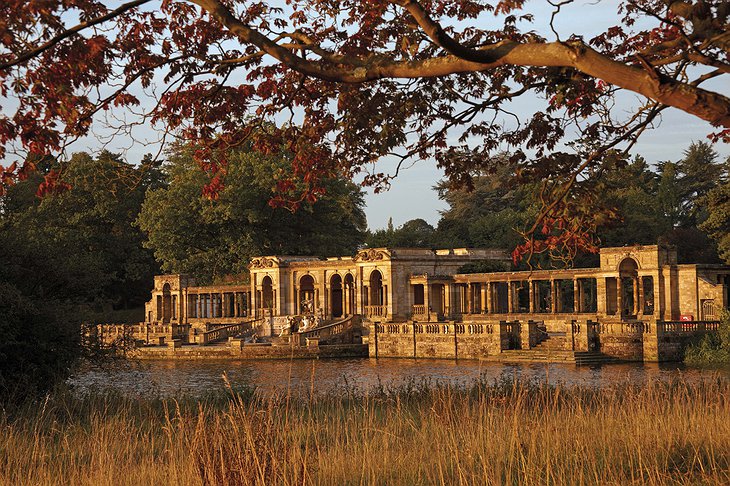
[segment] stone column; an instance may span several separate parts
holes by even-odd
[[[638,313],[643,315],[644,311],[645,304],[644,285],[644,279],[641,275],[638,278],[638,292],[639,296],[638,305]]]
[[[623,299],[622,280],[620,276],[618,276],[616,281],[617,297],[616,295],[617,307],[617,313],[621,319],[623,316]]]
[[[639,287],[639,277],[635,277],[633,280],[633,291],[634,295],[633,310],[633,314],[637,316],[639,315],[640,294]]]
[[[507,313],[513,313],[513,297],[514,289],[513,282],[509,281],[507,283],[507,290],[508,288],[507,297]]]
[[[493,291],[491,282],[487,282],[486,285],[486,289],[487,297],[486,301],[487,303],[486,308],[486,312],[489,313],[494,313]]]
[[[322,314],[326,320],[332,315],[332,309],[330,309],[330,286],[323,282],[322,287]]]
[[[607,300],[606,281],[605,277],[596,277],[596,312],[599,314],[607,314]]]
[[[556,282],[553,278],[550,281],[550,312],[554,314],[557,312],[557,289]]]
[[[453,310],[451,307],[451,290],[452,284],[448,283],[443,285],[443,299],[445,311],[447,317],[453,315]]]
[[[480,285],[480,291],[481,309],[481,313],[485,315],[488,311],[487,289],[488,283],[486,282],[481,282]]]
[[[349,289],[343,278],[342,285],[342,313],[343,317],[349,316],[349,309],[348,305],[349,297]]]
[[[529,309],[529,313],[531,314],[535,313],[535,288],[534,283],[532,280],[528,280],[528,291]]]
[[[587,312],[588,305],[587,307],[586,303],[585,294],[586,294],[585,287],[587,282],[591,282],[585,280],[582,282],[578,281],[578,300],[580,308],[578,312]]]
[[[573,308],[574,313],[578,313],[582,311],[580,307],[581,307],[580,291],[580,283],[578,279],[574,277],[573,281],[574,299],[574,310]]]
[[[423,286],[423,305],[426,310],[426,315],[431,315],[431,289],[428,287],[432,287],[428,284],[428,280]]]
[[[470,282],[469,281],[466,285],[467,299],[467,311],[468,315],[473,313],[473,309],[472,286]]]

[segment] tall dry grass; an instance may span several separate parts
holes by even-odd
[[[604,389],[542,386],[517,383],[479,384],[467,389],[412,384],[393,390],[383,389],[366,394],[349,391],[304,397],[234,393],[197,400],[136,400],[110,395],[75,398],[61,391],[43,402],[5,413],[0,419],[0,483],[5,484],[60,484],[83,485],[166,484],[182,485],[223,484],[631,484],[730,484],[730,383],[721,379],[702,383],[651,383],[641,387],[625,385]]]

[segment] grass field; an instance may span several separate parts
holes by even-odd
[[[507,382],[459,388],[410,384],[396,389],[383,389],[365,394],[353,390],[312,396],[260,395],[245,390],[201,399],[139,400],[108,395],[79,398],[60,390],[41,403],[31,403],[0,416],[0,484],[37,484],[106,485],[136,484],[183,485],[220,484],[384,484],[730,484],[730,383],[720,378],[705,383],[651,383],[640,387],[627,384],[606,389],[552,386]]]

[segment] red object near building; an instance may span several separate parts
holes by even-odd
[[[694,316],[692,315],[688,315],[684,314],[686,315],[680,315],[680,321],[694,321]]]

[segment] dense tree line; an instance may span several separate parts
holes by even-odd
[[[678,246],[680,260],[686,262],[719,263],[718,246],[723,260],[730,263],[730,185],[728,178],[730,161],[721,161],[710,143],[698,142],[691,144],[677,161],[662,161],[652,168],[641,155],[629,160],[617,158],[612,169],[601,175],[599,184],[595,186],[596,197],[608,206],[607,211],[596,214],[593,223],[602,246],[667,243]],[[367,241],[368,246],[454,247],[488,247],[512,249],[522,241],[520,231],[534,222],[539,205],[537,184],[509,184],[515,177],[515,167],[506,155],[491,163],[498,169],[488,174],[482,173],[475,176],[473,190],[453,189],[444,181],[436,187],[440,196],[449,206],[442,214],[436,228],[421,219],[412,220],[395,229],[391,223],[387,228],[369,233]],[[575,258],[574,264],[595,264],[595,257],[585,253]],[[538,264],[550,264],[542,259]]]
[[[203,192],[211,177],[192,161],[191,149],[176,146],[165,163],[155,163],[148,157],[135,166],[118,155],[104,151],[95,157],[82,152],[61,163],[48,158],[33,162],[38,170],[27,179],[9,187],[0,198],[0,244],[3,248],[0,268],[0,399],[42,392],[67,375],[83,352],[80,340],[81,322],[141,321],[154,275],[163,272],[189,272],[204,283],[229,273],[241,273],[252,255],[287,253],[320,255],[352,253],[362,242],[366,228],[363,194],[353,183],[340,179],[327,180],[326,191],[317,202],[303,202],[297,213],[270,206],[277,181],[292,163],[283,152],[265,156],[241,150],[230,152],[226,187],[213,200]],[[41,198],[37,193],[43,177],[56,172],[57,184]]]
[[[147,190],[162,183],[159,172],[148,158],[136,167],[107,151],[95,157],[81,152],[60,165],[49,159],[37,161],[39,173],[11,187],[0,200],[0,244],[3,248],[0,270],[0,335],[0,394],[6,397],[18,394],[41,392],[67,374],[79,355],[80,322],[110,315],[112,310],[138,307],[146,298],[149,282],[158,269],[152,253],[142,248],[144,233],[132,226]],[[62,183],[72,190],[60,191],[41,198],[35,194],[42,176],[53,170],[59,172]]]

